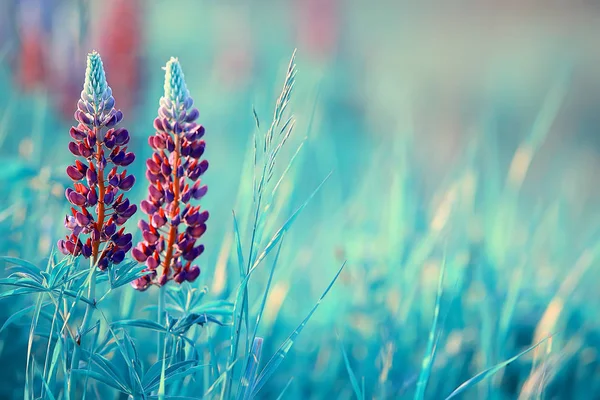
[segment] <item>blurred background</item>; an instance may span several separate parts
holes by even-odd
[[[68,209],[63,190],[70,183],[63,171],[73,158],[67,149],[76,103],[82,87],[87,53],[95,49],[101,54],[111,88],[132,138],[130,148],[139,155],[132,167],[139,181],[131,197],[138,202],[146,194],[142,172],[163,83],[163,66],[172,55],[179,58],[206,131],[209,193],[203,206],[211,212],[201,279],[215,298],[229,298],[237,286],[231,212],[248,213],[251,200],[248,163],[255,131],[254,107],[264,130],[268,127],[292,51],[297,48],[298,75],[290,107],[298,122],[286,155],[288,159],[306,137],[300,156],[284,185],[285,196],[273,214],[273,227],[281,224],[332,170],[332,175],[286,236],[275,285],[266,310],[266,352],[272,354],[315,303],[343,260],[349,261],[344,273],[309,325],[279,373],[261,393],[271,399],[294,376],[288,398],[351,398],[353,392],[335,333],[339,333],[356,375],[364,380],[368,398],[399,398],[413,394],[431,323],[441,259],[447,260],[442,313],[446,317],[426,398],[442,398],[477,372],[514,355],[549,333],[562,332],[541,353],[505,370],[464,398],[515,398],[537,392],[541,398],[600,398],[598,298],[600,243],[600,51],[600,8],[593,1],[571,1],[567,6],[542,1],[460,2],[415,5],[405,1],[295,0],[245,2],[189,0],[0,0],[0,253],[41,263],[65,232],[62,222]],[[0,358],[24,366],[27,319],[0,332]],[[135,293],[127,287],[115,302],[114,318],[139,311],[156,293]],[[2,399],[23,383],[18,367],[3,375]],[[20,306],[0,299],[3,321]],[[542,390],[532,380],[539,364],[545,368]],[[257,289],[265,285],[263,274],[257,278]]]

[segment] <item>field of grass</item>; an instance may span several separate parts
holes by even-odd
[[[600,322],[598,318],[600,271],[600,145],[596,87],[600,81],[577,31],[568,37],[539,27],[530,43],[485,58],[480,64],[458,44],[473,43],[448,35],[456,53],[451,57],[425,39],[421,29],[394,26],[391,16],[364,14],[365,27],[355,28],[364,10],[356,2],[312,1],[250,7],[186,1],[106,2],[66,0],[42,3],[40,16],[52,11],[54,27],[63,20],[65,35],[43,43],[45,58],[27,47],[28,17],[12,26],[4,16],[26,1],[0,5],[0,44],[0,377],[0,399],[493,399],[600,399]],[[200,200],[190,200],[210,212],[197,280],[137,291],[130,283],[147,272],[131,255],[100,272],[86,257],[63,256],[56,244],[69,233],[64,223],[71,206],[64,193],[74,183],[64,171],[75,159],[69,150],[69,130],[85,78],[87,52],[100,51],[117,106],[122,109],[135,161],[126,169],[137,178],[127,197],[139,209],[124,225],[135,245],[143,239],[137,222],[146,218],[139,205],[147,196],[146,161],[153,153],[148,143],[163,91],[164,67],[171,56],[178,56],[205,135],[208,169],[202,179],[209,192]],[[309,18],[311,5],[321,12],[318,23]],[[408,47],[410,31],[423,47]],[[78,51],[56,44],[69,39]],[[379,36],[378,28],[404,39]],[[295,15],[297,34],[286,25]],[[117,28],[106,25],[124,15]]]

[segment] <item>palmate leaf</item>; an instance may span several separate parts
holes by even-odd
[[[217,300],[215,301],[207,302],[196,306],[191,308],[190,312],[198,314],[210,314],[217,315],[228,316],[232,315],[234,303],[226,300]]]
[[[146,319],[130,319],[128,320],[124,320],[118,321],[111,323],[111,326],[116,327],[122,327],[126,326],[131,327],[138,327],[152,330],[160,332],[168,332],[168,329],[162,325],[154,321]]]
[[[41,291],[39,290],[27,288],[16,288],[18,289],[13,289],[0,293],[0,300],[4,298],[7,298],[13,296],[27,294],[35,293],[39,293]]]
[[[141,277],[152,273],[152,271],[143,271],[146,267],[137,263],[138,262],[131,261],[124,263],[117,267],[109,268],[108,279],[109,280],[111,289],[115,289],[125,285]]]
[[[320,304],[333,286],[345,266],[344,262],[328,286],[312,309],[302,322],[291,334],[267,363],[259,376],[255,386],[253,389],[252,396],[256,396],[257,394],[285,358],[293,346],[298,336],[306,325]]]
[[[14,257],[6,256],[0,256],[0,260],[4,261],[11,264],[15,265],[17,267],[11,267],[11,269],[17,269],[22,272],[28,273],[32,275],[38,275],[40,272],[40,268],[31,262]]]
[[[202,326],[209,322],[215,323],[218,325],[223,326],[223,324],[213,316],[205,314],[189,314],[184,317],[176,322],[174,326],[171,329],[172,332],[178,335],[184,334],[194,325],[198,325]]]
[[[53,266],[47,280],[49,288],[55,289],[64,284],[65,279],[67,278],[70,271],[73,267],[73,263],[67,258],[65,258],[57,264]],[[44,273],[42,270],[42,274]]]
[[[176,366],[168,367],[165,371],[165,376],[164,381],[165,385],[173,383],[177,381],[185,378],[192,375],[202,368],[206,367],[206,365],[198,365],[185,368],[181,371],[176,371],[181,368],[172,368]],[[160,379],[145,388],[145,392],[149,393],[158,388],[160,383]]]
[[[119,386],[116,382],[112,380],[108,377],[98,372],[92,370],[82,369],[75,369],[71,370],[72,374],[80,375],[86,378],[86,376],[104,384],[123,393],[131,395],[132,393]]]
[[[121,388],[120,390],[124,392],[131,392],[133,391],[127,382],[127,377],[124,376],[124,371],[117,366],[111,361],[98,353],[89,355],[90,361],[94,364],[96,368],[100,369],[103,375],[108,377],[112,380],[114,384]]]
[[[171,362],[171,357],[167,357],[166,359],[160,359],[150,367],[143,377],[142,380],[142,387],[146,388],[153,384],[160,379],[161,369],[162,369],[163,361],[166,363]],[[197,363],[195,360],[185,360],[180,362],[172,364],[173,367],[176,367],[175,370],[188,366],[192,366]]]

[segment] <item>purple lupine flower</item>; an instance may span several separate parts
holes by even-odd
[[[71,128],[70,133],[74,141],[69,143],[69,149],[72,154],[82,159],[67,167],[66,173],[74,182],[73,188],[66,189],[66,197],[72,205],[71,214],[66,216],[65,225],[72,233],[58,243],[58,248],[62,253],[89,258],[103,271],[111,264],[119,264],[132,247],[132,236],[121,227],[137,210],[136,205],[129,202],[121,192],[129,191],[136,180],[133,175],[127,175],[126,170],[118,171],[119,167],[124,167],[134,162],[134,154],[126,151],[129,135],[127,129],[114,127],[123,119],[122,111],[114,109],[115,102],[110,88],[107,83],[101,58],[96,51],[88,55],[85,82],[75,115],[78,125]]]
[[[146,264],[147,270],[154,272],[131,282],[134,289],[145,290],[152,284],[161,286],[172,280],[178,283],[194,281],[200,274],[199,266],[191,264],[204,250],[204,246],[197,243],[206,230],[206,225],[209,215],[208,211],[201,211],[200,206],[191,204],[192,201],[199,200],[207,193],[207,186],[202,184],[200,178],[208,168],[208,161],[201,160],[205,147],[203,126],[195,122],[199,115],[198,110],[192,107],[193,103],[186,86],[180,64],[177,59],[171,58],[166,67],[164,95],[161,99],[157,117],[154,121],[155,135],[150,137],[148,142],[154,152],[146,162],[146,176],[149,182],[148,197],[139,204],[143,212],[148,215],[148,219],[140,221],[139,225],[143,239],[132,251],[133,258]]]

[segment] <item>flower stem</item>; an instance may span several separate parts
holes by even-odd
[[[178,134],[174,134],[174,148],[175,153],[173,169],[173,191],[174,197],[169,218],[173,219],[179,214],[179,202],[180,192],[178,170],[180,159],[180,143]],[[168,275],[173,256],[173,252],[177,234],[177,226],[171,223],[169,231],[167,247],[163,267],[163,274]]]
[[[69,378],[69,387],[70,399],[76,399],[76,385],[73,381],[72,371],[78,368],[81,355],[81,350],[82,342],[81,337],[77,336],[78,340],[75,344],[73,355],[71,362],[71,374]],[[96,267],[94,258],[90,258],[90,262],[92,271],[91,272],[87,295],[90,300],[94,300],[95,296],[96,278]],[[88,327],[93,315],[95,307],[86,303],[86,307],[84,317],[81,325],[80,332],[83,334],[87,333]]]
[[[90,258],[90,271],[87,298],[95,302],[96,277],[97,271],[97,264],[99,260],[98,252],[100,245],[100,239],[92,243],[92,254]],[[99,193],[97,213],[96,229],[101,233],[104,223],[105,206],[104,201],[105,190],[103,169],[98,167],[98,185]],[[85,313],[81,324],[80,331],[82,335],[85,335],[89,329],[89,325],[94,313],[95,306],[86,303]],[[75,344],[71,365],[71,371],[78,368],[81,355],[82,338],[78,336],[78,340]],[[100,167],[103,153],[102,143],[98,138],[98,129],[96,129],[97,160]],[[72,382],[73,377],[72,372],[69,381],[69,392],[72,399],[76,398],[76,384]]]
[[[164,325],[165,321],[165,315],[164,317],[165,309],[165,286],[160,286],[159,289],[158,304],[157,321],[160,325]],[[158,332],[157,335],[158,340],[157,343],[157,360],[159,360],[164,351],[164,341],[162,332]]]

